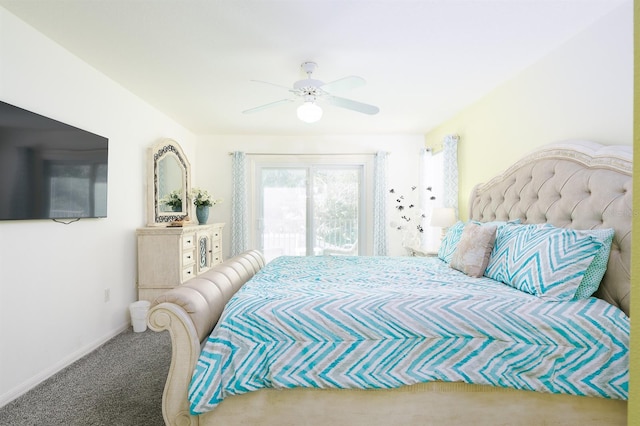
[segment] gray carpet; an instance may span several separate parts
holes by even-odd
[[[23,426],[91,425],[100,426],[159,426],[164,425],[161,409],[162,393],[171,357],[171,343],[168,331],[158,333],[148,330],[142,333],[135,333],[129,328],[97,349],[20,397],[0,409],[0,425]]]

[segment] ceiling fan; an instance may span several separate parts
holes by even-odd
[[[303,62],[301,66],[302,70],[307,74],[307,78],[295,82],[292,88],[258,80],[251,80],[253,81],[268,84],[286,89],[294,96],[245,110],[243,113],[248,114],[260,111],[265,109],[292,102],[302,98],[303,104],[298,107],[297,112],[298,118],[309,123],[317,121],[322,117],[322,110],[317,104],[318,101],[323,101],[331,105],[371,115],[377,114],[380,109],[376,106],[332,95],[332,92],[338,92],[362,86],[366,83],[363,78],[356,76],[349,76],[327,83],[311,78],[317,68],[317,64],[313,62]]]

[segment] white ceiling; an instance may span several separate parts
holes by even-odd
[[[197,134],[312,134],[424,133],[495,88],[621,4],[632,0],[167,0],[0,0],[0,5],[112,79]],[[290,96],[284,88],[249,81],[261,80],[288,87],[304,76],[299,65],[308,59],[320,65],[314,77],[326,83],[353,74],[367,79],[367,85],[339,95],[381,107],[379,114],[371,116],[327,105],[321,122],[304,124],[295,117],[296,102],[250,114],[241,111]]]

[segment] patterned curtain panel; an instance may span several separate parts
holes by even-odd
[[[444,200],[443,205],[445,207],[453,207],[456,213],[456,217],[459,217],[458,206],[458,173],[457,150],[457,145],[460,138],[456,135],[449,135],[444,138],[443,145],[444,165],[443,163],[444,177],[444,192],[443,196]]]
[[[383,256],[387,255],[386,202],[386,163],[387,153],[380,151],[375,154],[374,175],[374,195],[373,200],[374,204],[373,219],[374,230],[373,231],[373,256]]]
[[[234,256],[243,252],[249,249],[249,232],[246,178],[246,154],[242,152],[233,152],[232,175],[232,197],[231,232],[231,250],[230,255]]]

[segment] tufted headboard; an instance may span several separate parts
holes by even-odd
[[[580,229],[613,228],[615,232],[606,273],[595,296],[600,298],[620,308],[629,316],[630,290],[630,267],[632,200],[632,146],[606,146],[586,141],[569,141],[544,146],[525,157],[487,183],[477,185],[471,193],[470,206],[470,218],[481,222],[519,219],[524,223],[549,223],[559,227]]]

